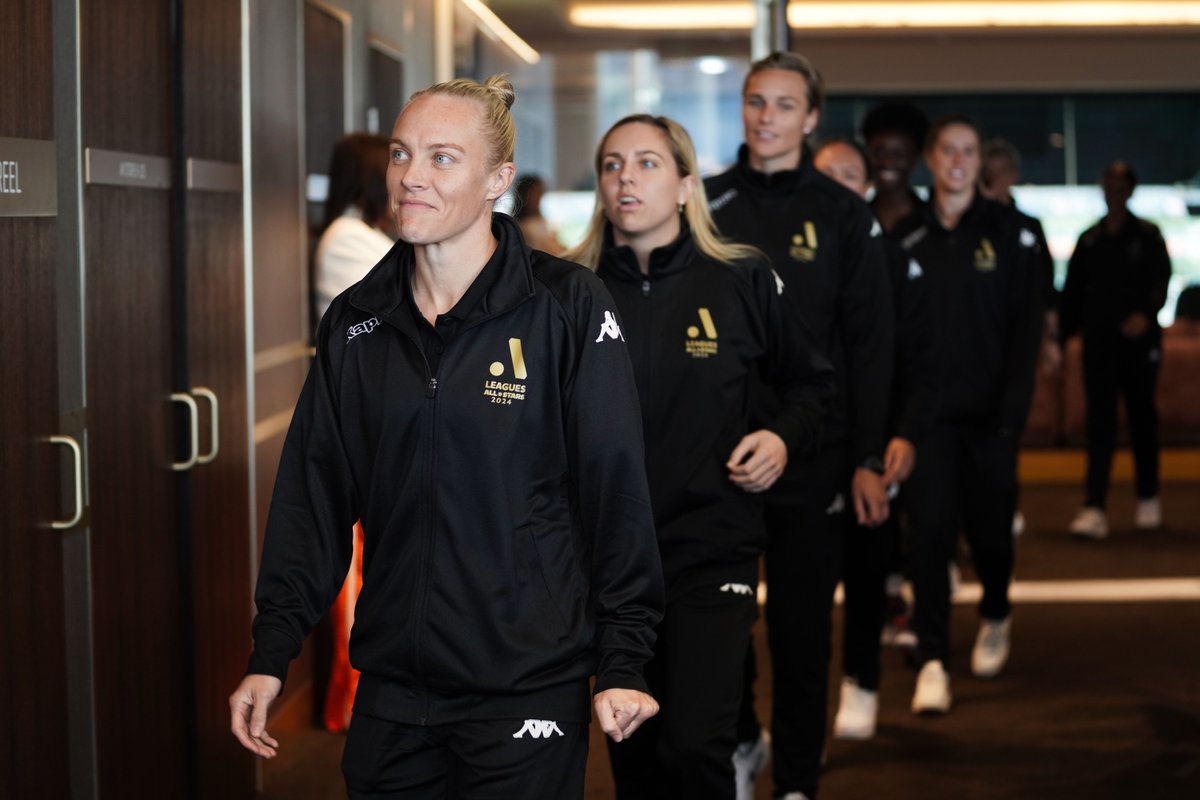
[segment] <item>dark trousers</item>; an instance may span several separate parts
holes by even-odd
[[[885,585],[899,537],[898,504],[893,501],[887,522],[876,528],[860,527],[852,514],[847,514],[847,530],[845,538],[842,577],[844,593],[843,620],[843,674],[855,679],[860,687],[872,691],[878,691],[881,669],[880,637],[885,620]]]
[[[350,800],[460,800],[582,800],[588,748],[588,723],[533,720],[472,720],[433,726],[406,725],[355,713],[350,724],[341,765]]]
[[[607,742],[619,800],[672,800],[732,800],[735,796],[734,770],[730,759],[737,743],[736,728],[743,688],[744,646],[757,616],[757,595],[755,583],[707,583],[671,598],[659,627],[654,656],[646,670],[647,683],[660,705],[660,713],[646,722],[630,739],[619,743]]]
[[[1159,471],[1159,437],[1155,393],[1161,357],[1161,346],[1121,338],[1107,341],[1084,340],[1084,373],[1087,402],[1087,440],[1088,458],[1085,505],[1103,509],[1106,504],[1112,460],[1116,444],[1118,393],[1123,398],[1132,441],[1136,475],[1136,490],[1139,498],[1150,498],[1158,495]]]
[[[851,514],[847,459],[841,448],[825,452],[797,469],[803,478],[797,490],[784,493],[773,492],[765,514],[769,545],[765,559],[768,593],[765,613],[773,673],[772,722],[773,777],[777,795],[798,790],[813,798],[816,794],[826,733],[828,681],[831,641],[833,594],[838,581],[847,514]]]
[[[915,602],[914,625],[918,639],[918,663],[936,660],[948,663],[950,608],[949,564],[955,555],[959,530],[965,534],[983,593],[978,613],[986,619],[998,620],[1009,616],[1008,586],[1011,579],[1014,557],[1012,523],[1017,491],[1017,439],[998,435],[993,429],[961,424],[937,423],[917,446],[921,455],[908,485],[908,506],[911,525],[913,579]]]

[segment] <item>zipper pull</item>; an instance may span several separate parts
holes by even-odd
[[[428,398],[432,398],[435,396],[437,385],[437,381],[436,377],[431,377],[427,385],[426,396]]]
[[[650,289],[651,287],[648,279],[643,281],[642,286],[642,293],[644,297],[648,297],[650,294]]]

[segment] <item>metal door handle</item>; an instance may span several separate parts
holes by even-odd
[[[171,466],[172,470],[179,471],[189,470],[197,463],[199,456],[198,410],[196,402],[189,393],[173,393],[169,395],[171,401],[182,403],[189,408],[190,416],[190,442],[191,456],[183,462],[173,462]]]
[[[74,463],[75,509],[74,515],[68,520],[55,520],[51,522],[51,528],[55,530],[69,530],[79,523],[83,515],[82,464],[82,456],[81,449],[78,443],[73,437],[62,435],[55,435],[48,438],[51,443],[68,447],[72,450]]]
[[[207,464],[211,462],[217,457],[219,450],[219,406],[218,399],[214,392],[205,387],[193,387],[192,394],[205,398],[210,403],[210,418],[211,422],[210,441],[211,445],[209,453],[197,456],[197,464]]]

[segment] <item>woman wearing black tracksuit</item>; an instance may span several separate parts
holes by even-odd
[[[809,452],[818,440],[825,399],[832,393],[832,370],[786,303],[783,285],[760,253],[716,241],[686,131],[668,119],[641,115],[619,121],[602,141],[598,157],[599,197],[588,240],[572,255],[595,267],[618,305],[632,359],[643,415],[648,479],[669,601],[646,679],[662,706],[661,719],[632,740],[609,747],[619,798],[734,798],[732,761],[741,691],[744,645],[757,614],[758,559],[765,544],[760,493],[775,481],[789,456]],[[779,393],[780,409],[759,431],[751,427],[749,387],[756,371]],[[783,448],[781,461],[769,455],[777,444]]]

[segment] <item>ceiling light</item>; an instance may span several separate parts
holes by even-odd
[[[1036,27],[1119,27],[1200,25],[1200,2],[1127,2],[1070,0],[1013,2],[862,2],[846,0],[842,2],[814,2],[792,3],[788,6],[789,25],[796,29],[928,28]],[[578,2],[571,5],[567,19],[578,27],[655,30],[748,29],[754,24],[754,7],[748,2],[708,3],[629,3]]]
[[[716,57],[705,57],[698,60],[697,65],[698,69],[703,73],[710,75],[721,75],[728,71],[729,67],[728,63],[725,59]]]
[[[508,47],[511,51],[528,64],[536,64],[540,59],[540,54],[512,30],[489,8],[479,0],[459,0],[465,9],[475,17],[484,33],[494,40],[499,41]]]

